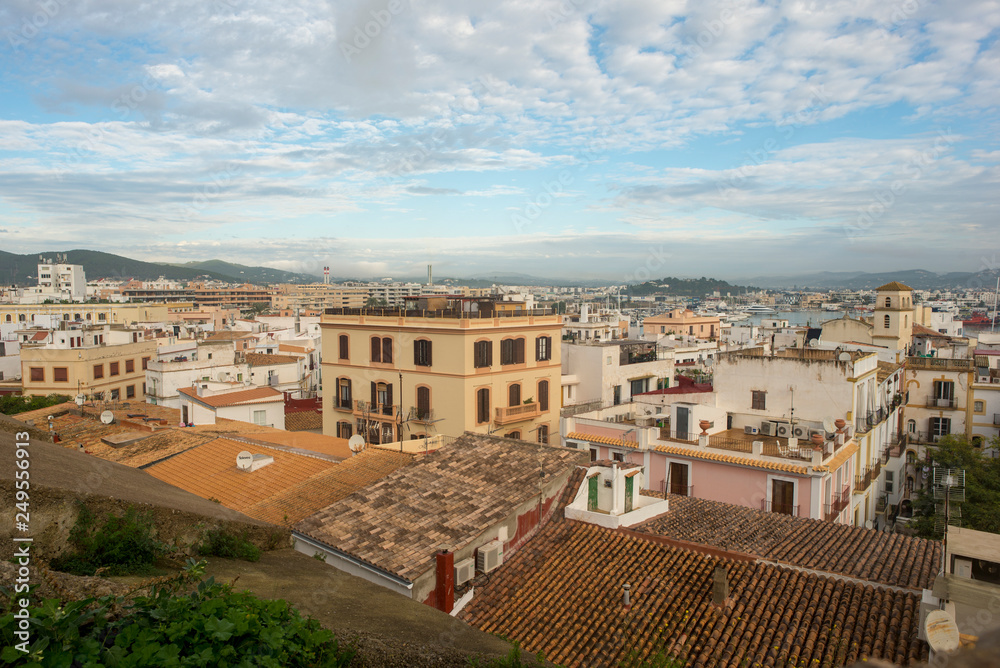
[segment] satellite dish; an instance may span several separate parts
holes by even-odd
[[[365,445],[365,441],[364,437],[358,434],[354,434],[356,435],[351,436],[348,442],[348,446],[353,453],[358,453],[363,450]]]
[[[253,461],[253,455],[248,451],[241,451],[237,456],[237,468],[244,470],[248,470],[251,468]]]
[[[104,424],[108,425],[113,423],[115,418],[114,414],[111,410],[106,410],[101,413],[100,417],[100,421]]]
[[[85,400],[85,396],[82,394],[78,394],[75,398],[75,402],[78,406],[82,406],[84,404]]]
[[[709,367],[713,366],[714,362],[714,358],[709,357],[705,359],[704,365],[705,367]]]
[[[865,528],[868,529],[872,529],[874,526],[873,520],[869,520],[865,522]]]
[[[842,362],[847,362],[851,361],[851,357],[850,353],[846,352],[842,352],[838,357],[838,360]]]
[[[835,421],[833,417],[825,417],[822,424],[824,429],[827,433],[835,433],[836,429]]]
[[[953,618],[946,612],[942,610],[934,610],[929,612],[925,620],[925,632],[928,644],[934,653],[948,653],[958,649],[960,642],[959,631]]]

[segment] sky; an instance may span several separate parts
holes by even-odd
[[[673,276],[749,277],[835,271],[974,271],[999,269],[1000,0],[799,0],[795,1],[545,0],[486,2],[475,0],[2,0],[0,15],[0,249],[17,254],[87,248],[153,261],[223,260],[303,272],[365,278],[421,274],[433,263],[435,276],[486,276],[512,271],[541,277],[629,282]]]

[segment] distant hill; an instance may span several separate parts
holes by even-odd
[[[734,285],[722,280],[703,277],[695,279],[687,279],[675,277],[666,277],[657,281],[649,281],[639,284],[628,286],[627,293],[630,297],[639,297],[660,294],[690,297],[703,297],[708,296],[717,291],[723,296],[729,293],[735,295],[748,291],[754,291],[758,289],[750,286]]]
[[[105,252],[85,250],[63,251],[51,251],[27,255],[19,255],[0,251],[0,282],[9,285],[35,285],[39,256],[55,261],[57,255],[65,255],[68,263],[82,265],[88,280],[103,278],[149,280],[154,280],[160,277],[176,280],[191,280],[202,277],[228,282],[272,283],[287,282],[316,282],[319,277],[282,271],[265,267],[252,267],[228,263],[220,260],[212,260],[181,265],[162,263],[145,262]]]
[[[781,289],[843,289],[858,290],[873,289],[892,281],[898,281],[918,290],[937,290],[995,285],[996,273],[987,271],[975,272],[954,272],[939,274],[925,270],[916,269],[910,270],[874,273],[854,272],[825,272],[805,275],[787,276],[757,276],[748,281],[766,288]]]

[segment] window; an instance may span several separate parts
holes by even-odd
[[[519,440],[521,439],[521,435],[520,431],[514,431],[505,435],[505,438],[507,438]]]
[[[135,385],[128,385],[130,386],[126,386],[126,398],[130,399],[135,397],[136,392],[135,391]]]
[[[980,413],[984,412],[984,405],[985,405],[983,401],[975,401],[974,404],[974,411],[978,413]]]
[[[110,366],[109,373],[110,376],[116,376],[120,374],[120,362],[111,362],[109,366]]]
[[[935,442],[941,437],[950,434],[950,418],[936,418],[930,418],[930,430],[931,440]]]
[[[538,402],[540,411],[547,411],[549,408],[549,380],[541,380],[538,384]]]
[[[549,441],[549,436],[548,425],[538,425],[537,432],[537,442],[541,444],[547,444]]]
[[[257,425],[266,425],[266,410],[254,410],[253,413],[253,423]]]
[[[766,410],[766,391],[752,391],[752,397],[751,408],[755,410]]]
[[[885,300],[885,307],[887,308],[891,307],[891,299],[890,297],[886,297]]]
[[[951,405],[954,395],[954,383],[951,381],[934,381],[933,388],[934,397],[938,406]]]
[[[487,388],[482,388],[477,391],[476,400],[476,404],[477,410],[476,414],[477,424],[489,423],[490,419],[490,390]]]
[[[593,463],[593,461],[597,461],[599,453],[597,448],[590,448],[590,459]]]
[[[337,381],[337,393],[336,397],[337,401],[337,407],[340,408],[350,409],[352,406],[351,380],[347,378],[339,378]]]
[[[44,368],[40,367],[30,367],[30,380],[34,382],[44,382]]]
[[[889,327],[890,329],[890,324],[891,320],[890,315],[886,314],[884,317],[884,328],[888,329]]]
[[[111,390],[110,395],[111,400],[118,400],[120,397],[120,392],[119,388],[115,388]]]
[[[104,369],[103,364],[95,364],[93,367],[93,379],[100,379],[104,377]]]
[[[682,496],[689,496],[690,487],[689,484],[690,473],[688,464],[675,462],[670,462],[668,472],[667,488],[671,494]]]
[[[149,357],[143,357],[141,360],[141,369],[143,370],[147,370],[148,366],[148,364],[151,358]]]
[[[341,334],[339,337],[339,359],[345,360],[349,359],[349,337],[345,334]]]
[[[53,380],[56,382],[68,382],[68,367],[54,367],[53,370]]]
[[[524,364],[524,338],[517,339],[505,339],[501,341],[501,365]]]
[[[620,452],[616,452],[612,453],[612,459],[615,461],[620,462],[624,462],[624,453]]]
[[[371,400],[373,412],[380,412],[385,415],[392,415],[394,403],[393,400],[393,385],[382,382],[373,382],[371,384]]]
[[[346,421],[338,421],[337,426],[336,433],[337,437],[342,438],[349,439],[353,434],[353,427],[351,423]]]
[[[416,388],[416,403],[417,419],[424,419],[430,416],[430,388],[425,386],[421,386]]]
[[[639,379],[630,381],[630,392],[633,397],[636,395],[644,393],[648,390],[648,378],[643,379]]]
[[[380,363],[382,361],[381,354],[382,349],[381,344],[381,339],[377,337],[371,337],[371,347],[370,362]]]
[[[492,341],[478,341],[474,343],[474,368],[481,368],[492,366]]]
[[[393,360],[392,339],[388,337],[382,338],[382,362],[386,364],[392,364]]]
[[[536,337],[536,361],[547,361],[551,359],[551,353],[552,341],[551,337],[546,336]]]
[[[521,385],[516,383],[509,386],[508,391],[508,407],[514,407],[521,404]]]
[[[615,385],[613,388],[613,404],[617,405],[621,404],[621,385]]]
[[[125,361],[125,373],[134,373],[135,366],[134,364],[134,360],[130,359]]]
[[[889,494],[893,493],[894,489],[894,471],[886,469],[885,474],[885,493]]]
[[[414,366],[432,366],[432,361],[431,351],[432,349],[432,341],[422,339],[414,341]]]

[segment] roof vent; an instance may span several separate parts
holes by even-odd
[[[724,604],[729,595],[728,570],[722,565],[716,567],[713,576],[713,604],[720,606]]]
[[[631,603],[630,602],[630,584],[624,582],[623,587],[623,604],[625,607],[629,607]]]

